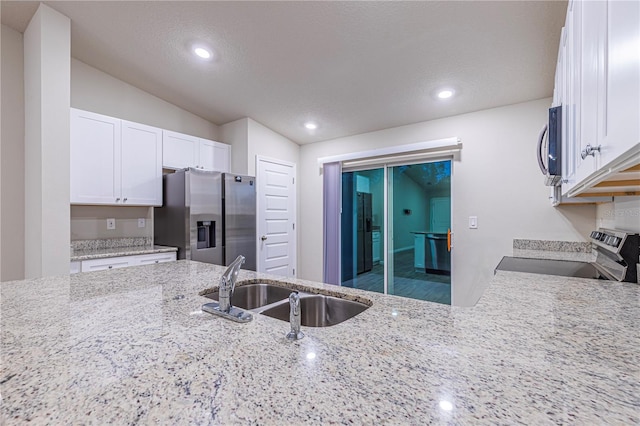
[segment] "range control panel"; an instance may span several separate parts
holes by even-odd
[[[597,255],[594,266],[610,279],[615,279],[619,281],[637,282],[637,277],[636,272],[638,262],[640,262],[640,235],[636,233],[632,233],[616,230],[600,228],[596,231],[591,232],[590,237],[592,243],[595,247]]]

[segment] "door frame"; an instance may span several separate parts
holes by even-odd
[[[260,167],[260,163],[271,163],[287,167],[291,167],[293,175],[293,192],[291,206],[291,212],[289,218],[291,220],[294,232],[292,234],[293,238],[291,254],[294,267],[293,279],[297,277],[298,268],[297,263],[297,238],[299,230],[296,225],[297,221],[297,170],[296,163],[260,155],[256,155],[255,169],[256,179],[256,264],[256,268],[259,272],[261,262],[260,253],[260,239],[259,234],[261,221],[264,216],[260,208],[260,202],[261,198],[260,187],[261,176],[259,176]]]

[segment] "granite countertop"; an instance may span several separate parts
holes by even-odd
[[[1,424],[44,423],[277,424],[552,424],[638,424],[640,420],[640,363],[637,356],[640,345],[640,286],[634,284],[499,271],[478,304],[472,308],[454,307],[299,280],[288,280],[288,285],[338,293],[372,302],[371,308],[344,323],[328,328],[302,328],[307,337],[294,343],[284,338],[290,324],[258,314],[250,323],[241,324],[200,312],[200,305],[209,301],[198,294],[217,283],[223,268],[190,260],[0,284],[2,362],[0,366]],[[275,278],[242,270],[240,280]]]
[[[150,254],[168,252],[173,252],[178,251],[176,247],[163,246],[157,245],[147,245],[143,246],[114,247],[106,248],[71,249],[71,261],[78,261],[123,256]]]
[[[595,262],[595,254],[591,252],[580,252],[558,251],[519,249],[513,248],[513,257],[559,260],[585,262]]]

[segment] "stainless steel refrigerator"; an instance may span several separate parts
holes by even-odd
[[[225,173],[205,171],[191,168],[163,175],[163,206],[154,208],[154,244],[178,247],[177,259],[187,259],[227,266],[241,253],[246,259],[242,269],[256,270],[256,186],[254,177]]]
[[[371,271],[373,266],[372,245],[372,197],[370,193],[357,192],[356,208],[357,212],[357,273],[360,274],[366,272]]]

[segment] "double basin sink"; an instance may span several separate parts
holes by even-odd
[[[237,307],[284,321],[289,321],[290,310],[289,297],[293,290],[272,284],[262,283],[255,283],[237,286],[231,298],[231,305]],[[368,305],[358,302],[325,295],[315,294],[299,291],[301,316],[301,325],[311,327],[325,327],[335,325],[355,316],[367,309]],[[203,296],[217,301],[220,294],[216,291]]]

